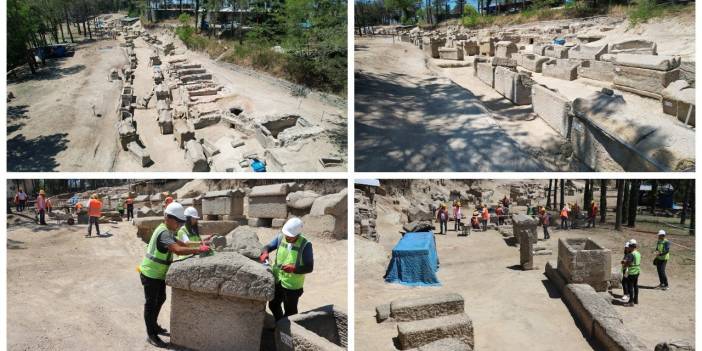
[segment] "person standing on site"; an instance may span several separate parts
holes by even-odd
[[[167,195],[165,199],[165,203],[164,208],[165,208],[171,203],[175,200],[174,199],[172,196],[168,195]]]
[[[305,276],[313,271],[314,263],[312,244],[302,234],[303,223],[301,219],[295,217],[288,220],[284,225],[280,233],[267,245],[263,249],[259,259],[263,263],[267,262],[270,251],[277,251],[271,270],[275,278],[275,294],[273,300],[269,302],[269,307],[276,321],[298,313],[298,302],[303,292]]]
[[[198,248],[190,248],[184,243],[176,239],[175,235],[186,220],[183,207],[180,203],[173,202],[164,210],[164,222],[157,227],[152,234],[146,249],[145,255],[138,269],[145,296],[144,311],[144,317],[147,333],[147,343],[162,348],[168,347],[167,343],[160,339],[159,335],[169,335],[167,330],[158,325],[158,317],[163,304],[166,299],[166,288],[165,279],[174,254],[183,256],[206,252],[210,250],[208,246],[202,245]]]
[[[46,198],[46,205],[47,213],[51,214],[52,212],[53,207],[50,198]]]
[[[498,225],[503,225],[504,223],[504,209],[502,205],[503,204],[499,204],[497,208],[496,207],[495,212],[497,219]]]
[[[45,195],[45,191],[42,189],[39,193],[36,200],[35,205],[36,210],[38,214],[39,220],[39,224],[42,225],[46,225],[47,223],[45,221],[45,216],[47,208],[47,200]]]
[[[635,239],[631,239],[629,242],[631,253],[631,260],[628,265],[628,277],[629,287],[628,285],[630,299],[629,300],[628,306],[632,307],[636,304],[638,304],[639,290],[638,281],[641,270],[640,268],[641,260],[641,255],[638,249],[637,243]]]
[[[482,207],[482,230],[485,231],[487,230],[487,225],[490,219],[490,216],[488,208],[486,204],[483,204]]]
[[[570,225],[571,229],[576,229],[576,222],[580,214],[581,210],[577,202],[578,201],[576,201],[569,212]]]
[[[26,207],[27,199],[27,194],[20,188],[17,194],[18,204],[17,212],[23,212]]]
[[[542,226],[544,238],[544,240],[548,240],[550,239],[550,235],[548,231],[548,226],[550,225],[551,217],[550,213],[545,210],[545,208],[541,207],[540,208],[539,213],[540,221]]]
[[[176,239],[186,244],[192,243],[199,243],[209,245],[209,240],[213,237],[211,236],[206,239],[200,236],[198,222],[200,218],[198,213],[196,209],[192,206],[185,209],[184,212],[186,219],[183,226],[179,229],[176,235]],[[178,259],[183,258],[179,256]]]
[[[442,204],[439,209],[437,213],[437,221],[439,222],[440,226],[440,234],[445,235],[443,234],[447,234],[447,225],[449,214],[448,216],[447,206],[444,204]]]
[[[126,201],[127,218],[128,222],[129,220],[134,218],[134,207],[133,200],[130,194],[127,198]]]
[[[595,228],[596,217],[598,212],[598,207],[595,201],[593,200],[590,205],[588,212],[588,221],[587,228],[591,228],[589,227]]]
[[[509,198],[505,195],[503,199],[502,198],[502,203],[504,207],[505,216],[509,214],[509,210],[510,202]]]
[[[561,229],[563,229],[567,230],[568,228],[568,216],[569,208],[567,203],[561,210],[560,214],[561,224]]]
[[[88,212],[89,220],[88,229],[88,233],[85,237],[92,237],[92,227],[94,223],[96,230],[96,234],[99,238],[100,234],[99,223],[99,219],[101,215],[102,204],[97,194],[93,194],[88,202]]]
[[[460,201],[456,201],[453,206],[454,224],[454,231],[459,231],[461,226],[462,213],[461,210],[461,205]]]
[[[660,284],[657,288],[664,290],[668,290],[668,281],[666,273],[666,265],[669,260],[670,256],[670,242],[666,238],[667,233],[663,230],[658,231],[658,240],[656,244],[654,263],[656,266]]]
[[[628,268],[630,264],[633,260],[633,256],[631,253],[630,243],[627,241],[624,248],[624,255],[621,262],[622,280],[622,286],[623,294],[622,299],[628,303],[630,301],[629,288]]]
[[[122,199],[118,199],[118,200],[116,208],[120,216],[120,219],[122,219],[124,214],[124,204]]]

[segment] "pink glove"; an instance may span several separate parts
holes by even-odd
[[[209,246],[205,245],[201,245],[199,248],[199,252],[204,253],[209,252],[210,249]]]

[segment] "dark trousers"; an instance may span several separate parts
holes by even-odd
[[[663,260],[656,260],[656,266],[659,279],[661,285],[665,287],[669,286],[668,285],[668,283],[667,276],[665,270],[666,269],[667,261]]]
[[[455,219],[454,224],[454,231],[459,231],[461,226],[461,224],[460,226],[461,222],[460,219]]]
[[[20,212],[24,211],[24,210],[26,206],[26,200],[19,200],[18,207],[18,211]]]
[[[295,290],[290,290],[285,288],[278,282],[275,287],[275,292],[274,299],[269,302],[269,308],[273,314],[276,321],[288,316],[294,315],[298,313],[297,305],[300,297],[303,293],[303,289]],[[280,307],[282,303],[283,308]]]
[[[127,205],[127,220],[134,218],[134,210],[133,205]]]
[[[629,301],[635,303],[633,304],[638,304],[638,297],[639,291],[638,282],[639,274],[633,275],[630,274],[627,279],[628,279],[628,294],[630,298],[630,300]]]
[[[124,214],[124,210],[122,209],[123,210],[118,210],[119,214],[120,214],[120,218],[122,218]]]
[[[144,319],[148,335],[155,336],[158,334],[158,316],[162,306],[166,300],[166,287],[165,280],[153,279],[140,274],[141,281],[144,289],[145,298],[144,311]]]
[[[485,231],[487,230],[487,226],[488,222],[487,220],[482,220],[482,230]]]
[[[568,229],[568,218],[566,217],[561,217],[561,229]]]
[[[99,236],[100,235],[99,222],[99,218],[97,217],[92,217],[92,215],[89,219],[88,235],[91,235],[93,223],[95,226],[97,235]]]
[[[45,210],[41,209],[40,211],[39,209],[39,223],[42,225],[46,225],[45,218]]]
[[[446,233],[448,229],[447,228],[447,221],[445,220],[440,220],[440,234],[444,234]]]
[[[623,294],[625,295],[629,295],[629,281],[628,277],[624,277],[623,275],[622,280],[622,286]]]
[[[543,229],[544,237],[544,239],[549,239],[550,237],[549,233],[547,228],[549,227],[546,225],[542,225]]]
[[[591,228],[589,227],[595,228],[596,216],[592,216],[594,217],[590,217],[588,220],[587,228]]]

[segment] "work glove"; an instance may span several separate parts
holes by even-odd
[[[288,264],[286,265],[284,265],[281,267],[284,272],[289,273],[294,273],[295,268],[294,265]]]
[[[199,248],[199,252],[202,253],[206,253],[210,251],[210,247],[206,245],[201,245]]]
[[[269,254],[267,253],[269,252],[265,251],[263,252],[262,252],[259,258],[259,261],[262,263],[264,263],[266,259],[267,259]]]

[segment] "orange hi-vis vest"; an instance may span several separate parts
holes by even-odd
[[[568,212],[565,208],[561,210],[560,215],[562,217],[567,218],[568,216]]]
[[[487,208],[484,208],[482,212],[482,216],[483,220],[489,220],[490,216]]]
[[[132,198],[128,198],[126,201],[126,204],[131,205],[129,204],[133,204],[133,200]]]
[[[166,197],[165,201],[165,205],[167,206],[174,201],[173,197],[169,196],[167,197]]]
[[[95,199],[90,199],[88,205],[88,215],[91,217],[100,217],[101,215],[101,210],[102,204],[99,200]]]

